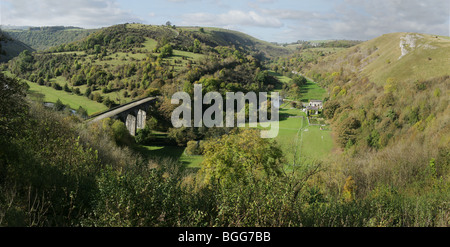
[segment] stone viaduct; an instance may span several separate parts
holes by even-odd
[[[157,98],[155,97],[148,97],[146,98],[140,99],[129,103],[112,108],[104,112],[97,114],[93,116],[86,121],[91,122],[96,122],[106,118],[118,119],[124,122],[131,135],[135,136],[137,130],[145,128],[146,117],[146,113],[149,107],[156,102]]]

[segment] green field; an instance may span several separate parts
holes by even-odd
[[[321,130],[319,126],[309,126],[303,130],[302,135],[303,140],[301,144],[301,156],[310,159],[318,159],[322,158],[326,156],[330,153],[333,148],[333,143],[331,135],[331,130],[327,129],[328,127],[324,128],[328,130]]]
[[[333,143],[330,130],[321,130],[319,126],[310,126],[307,121],[305,113],[298,109],[291,109],[285,104],[280,110],[280,125],[279,134],[275,139],[280,145],[287,160],[288,164],[298,163],[307,159],[319,159],[323,158],[329,154],[333,147]]]
[[[44,95],[44,102],[50,102],[55,103],[59,98],[62,103],[68,105],[73,109],[77,110],[80,106],[87,110],[88,114],[90,115],[107,110],[109,108],[102,104],[88,99],[88,98],[63,91],[64,90],[57,90],[50,87],[37,85],[39,84],[26,81],[30,88],[29,90],[31,94],[36,94],[36,93]]]
[[[203,157],[199,155],[193,155],[191,156],[184,153],[185,147],[173,146],[162,146],[160,145],[150,146],[141,145],[137,147],[138,151],[146,157],[151,159],[152,158],[171,158],[179,161],[187,167],[192,168],[199,168],[200,164],[203,160]]]
[[[309,80],[308,80],[306,85],[302,86],[301,89],[301,101],[304,102],[309,102],[309,100],[322,100],[325,98],[326,94],[326,90],[322,88],[316,83]]]
[[[280,110],[280,120],[279,133],[275,140],[280,146],[286,158],[287,166],[294,164],[298,165],[307,160],[319,160],[327,156],[333,148],[333,144],[330,130],[321,130],[319,126],[309,126],[305,113],[298,109],[291,109],[285,104]],[[141,145],[136,149],[147,158],[172,158],[177,160],[187,167],[192,168],[200,168],[200,165],[203,160],[203,156],[199,155],[194,155],[190,156],[185,154],[185,147],[174,146],[152,145],[149,146]]]
[[[319,86],[318,84],[308,79],[307,80],[307,84],[301,87],[301,96],[300,100],[303,102],[308,102],[313,99],[318,100],[322,100],[325,98],[327,91]],[[290,83],[292,79],[286,76],[284,76],[280,74],[273,71],[269,70],[270,75],[275,77],[278,81],[282,83],[282,84],[277,85],[275,92],[276,91],[281,91],[283,83],[284,84],[288,84]]]
[[[29,88],[28,94],[32,97],[39,98],[45,102],[55,103],[59,98],[63,104],[68,105],[73,109],[77,110],[80,106],[87,110],[88,114],[90,115],[107,110],[108,109],[105,105],[88,99],[88,98],[63,91],[64,90],[57,90],[53,88],[36,84],[31,82],[27,80],[20,79],[28,84]],[[4,71],[5,75],[9,76],[13,76],[9,71]]]
[[[284,76],[278,73],[271,70],[268,70],[269,74],[270,75],[274,77],[280,82],[283,84],[288,84],[290,83],[292,79],[286,76]]]

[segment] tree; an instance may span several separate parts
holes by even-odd
[[[75,88],[74,90],[73,88],[73,92],[77,95],[81,95],[81,92],[79,88]]]
[[[133,142],[133,137],[131,136],[124,123],[119,120],[115,120],[111,127],[113,134],[114,139],[118,145],[131,145]]]
[[[331,101],[327,101],[324,103],[324,107],[323,114],[326,118],[331,119],[334,117],[336,110],[338,110],[340,106],[339,102],[335,100],[329,100]]]
[[[170,21],[167,21],[165,25],[170,27],[172,25]]]
[[[88,97],[90,96],[92,91],[90,87],[88,87],[85,92],[84,94],[87,98]]]
[[[189,141],[185,150],[185,153],[188,155],[202,155],[204,150],[203,149],[204,145],[204,141]]]
[[[357,187],[356,183],[351,175],[349,178],[348,176],[344,185],[343,194],[345,201],[349,202],[354,200],[355,198],[355,194]]]
[[[168,57],[173,55],[173,49],[171,45],[169,44],[167,44],[165,45],[160,48],[160,57],[163,58]]]
[[[113,107],[115,103],[112,99],[111,101],[109,97],[106,97],[104,101],[103,100],[103,104],[107,106],[109,108]]]
[[[197,39],[194,40],[193,52],[195,53],[199,53],[201,50],[201,42]]]
[[[80,105],[76,112],[79,116],[85,119],[88,117],[88,113],[86,109],[85,109],[81,106]]]
[[[246,129],[238,133],[235,132],[224,136],[217,140],[211,140],[204,145],[204,159],[200,173],[203,177],[206,184],[214,180],[224,184],[242,182],[246,183],[252,181],[273,176],[277,176],[282,174],[282,165],[284,160],[282,152],[277,143],[268,139],[261,138],[259,130],[253,129]]]
[[[196,136],[192,128],[180,127],[182,128],[170,128],[169,130],[168,137],[176,142],[179,146],[183,146],[186,145],[187,142],[195,139],[197,137]]]
[[[361,124],[359,120],[354,117],[348,117],[340,123],[337,127],[337,129],[338,141],[341,146],[341,147],[345,147],[349,145],[355,144],[356,140],[356,137],[358,128],[360,128]]]
[[[17,79],[6,76],[1,71],[0,76],[0,144],[4,141],[8,142],[8,138],[12,136],[16,131],[20,131],[22,120],[21,122],[22,117],[27,113],[28,105],[25,99],[26,93],[28,86],[27,84]]]
[[[101,51],[101,46],[97,44],[94,46],[94,52],[95,54],[99,54]]]
[[[60,111],[64,110],[65,108],[65,106],[59,98],[58,98],[54,105],[55,110]]]
[[[144,129],[138,129],[136,132],[135,139],[136,143],[141,144],[145,144],[149,142],[152,138],[153,136],[150,128],[147,124]]]
[[[63,87],[63,90],[67,92],[71,92],[70,88],[68,86],[66,82]]]
[[[298,87],[302,87],[302,86],[306,85],[307,81],[308,80],[304,77],[300,75],[298,75],[293,78],[293,83],[295,83]]]

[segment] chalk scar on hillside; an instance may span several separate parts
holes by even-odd
[[[414,50],[416,48],[422,47],[425,49],[434,49],[438,48],[428,44],[421,44],[417,45],[419,39],[424,39],[424,36],[417,34],[408,34],[400,38],[400,42],[401,56],[397,59],[399,60],[410,52]]]

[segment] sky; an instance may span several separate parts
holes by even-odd
[[[99,28],[129,22],[136,22],[145,24],[160,25],[164,24],[168,21],[177,26],[192,26],[219,27],[243,32],[265,41],[284,43],[295,42],[299,40],[322,40],[333,39],[368,40],[386,33],[399,32],[415,32],[450,36],[450,0],[247,0],[138,0],[0,0],[0,25],[31,26],[76,26],[86,28]]]

